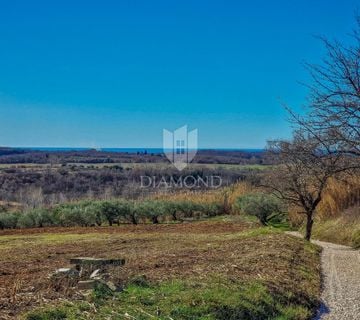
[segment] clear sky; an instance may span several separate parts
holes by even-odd
[[[360,2],[351,0],[285,1],[206,1],[188,0],[68,1],[33,1],[0,0],[0,145],[16,146],[111,147],[162,147],[162,128],[173,130],[185,124],[191,129],[199,128],[199,147],[230,148],[258,148],[264,146],[267,139],[289,137],[290,129],[280,102],[285,102],[299,111],[305,102],[306,89],[298,83],[309,79],[302,65],[303,61],[318,62],[324,50],[314,36],[318,34],[341,38],[350,32],[354,24],[354,13]]]

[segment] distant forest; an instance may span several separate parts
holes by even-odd
[[[262,152],[203,150],[199,151],[194,160],[195,166],[191,166],[180,172],[172,166],[164,154],[131,153],[119,152],[107,152],[94,150],[74,151],[55,151],[53,152],[0,148],[0,201],[7,203],[11,202],[25,208],[33,208],[43,206],[49,206],[59,203],[82,199],[108,199],[116,197],[121,197],[134,199],[145,196],[151,192],[173,191],[149,188],[145,189],[140,186],[141,176],[147,176],[156,177],[156,179],[191,175],[195,177],[205,178],[210,175],[221,176],[223,186],[246,180],[252,182],[258,178],[258,173],[262,171],[256,166],[270,165],[276,163],[275,159]],[[132,166],[133,162],[141,165]]]
[[[163,153],[157,153],[139,152],[135,153],[125,152],[116,152],[100,151],[93,149],[78,151],[40,151],[28,149],[8,148],[0,147],[0,163],[16,164],[21,163],[34,163],[41,164],[52,163],[56,164],[79,163],[91,163],[95,164],[102,163],[150,163],[169,162]],[[262,151],[218,150],[199,150],[192,163],[225,164],[274,164],[274,159]]]

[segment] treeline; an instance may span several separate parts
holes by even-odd
[[[209,204],[201,204],[189,201],[177,201],[154,200],[134,201],[120,199],[122,200],[94,201],[83,201],[58,205],[51,208],[38,208],[24,212],[6,212],[0,213],[0,229],[31,228],[51,227],[55,226],[66,227],[72,227],[77,226],[86,227],[119,224],[126,223],[130,224],[147,223],[151,223],[156,224],[167,221],[181,221],[185,219],[198,219],[204,217],[209,217],[223,214],[223,209],[221,205],[215,203]]]
[[[155,163],[160,162],[164,162],[166,157],[162,154],[147,153],[144,149],[144,152],[131,153],[125,152],[120,152],[98,151],[94,149],[61,151],[61,150],[46,151],[26,149],[8,148],[0,148],[0,163],[14,164],[23,163],[48,164],[86,163],[96,164],[109,163],[116,163],[125,162],[123,163],[140,162],[145,163],[150,162]]]
[[[163,153],[152,153],[145,150],[141,152],[115,152],[91,149],[87,150],[53,151],[43,151],[27,149],[5,148],[0,148],[0,163],[13,164],[25,163],[44,164],[57,164],[80,163],[102,164],[127,163],[170,163]],[[197,163],[224,164],[274,164],[277,160],[261,150],[249,150],[245,151],[239,150],[198,150],[197,154],[192,162]]]

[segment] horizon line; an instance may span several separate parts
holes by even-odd
[[[95,146],[89,147],[79,146],[75,147],[63,146],[0,146],[0,148],[26,149],[85,149],[90,150],[119,149],[145,149],[143,150],[150,149],[148,150],[155,149],[159,150],[165,148],[161,147],[105,147]],[[263,150],[266,148],[264,147],[200,147],[202,148],[197,148],[197,150]]]

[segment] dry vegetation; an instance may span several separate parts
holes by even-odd
[[[313,232],[314,237],[321,240],[348,245],[358,248],[360,247],[360,178],[357,176],[347,176],[343,179],[331,179],[324,193],[323,198],[319,205],[316,215],[316,220]],[[292,207],[289,212],[289,219],[293,226],[298,227],[303,227],[303,221],[302,216],[297,213],[299,209]]]
[[[254,311],[243,306],[240,312],[271,312],[264,307],[266,299],[281,297],[276,308],[271,309],[274,316],[289,313],[284,319],[307,319],[316,303],[319,293],[319,262],[317,249],[299,239],[294,239],[270,228],[259,228],[256,223],[246,221],[239,217],[216,218],[213,220],[179,224],[147,225],[93,228],[60,228],[20,230],[8,230],[1,233],[0,242],[0,319],[19,317],[22,312],[32,309],[36,306],[58,303],[64,298],[87,300],[88,307],[95,308],[92,312],[80,312],[76,304],[65,308],[69,312],[76,312],[69,319],[104,319],[105,306],[111,303],[113,311],[118,313],[116,319],[126,319],[124,313],[130,313],[138,319],[150,319],[155,315],[155,307],[144,302],[130,302],[134,297],[127,291],[106,302],[104,306],[96,306],[74,290],[55,291],[47,275],[57,268],[67,266],[70,257],[79,256],[110,257],[126,257],[126,266],[119,272],[114,273],[114,280],[123,284],[129,283],[141,274],[155,293],[162,286],[179,281],[183,283],[178,295],[186,295],[187,299],[180,301],[183,307],[194,304],[190,309],[196,311],[200,302],[188,301],[188,294],[194,293],[203,294],[214,281],[219,281],[216,289],[212,292],[216,293],[219,285],[225,289],[225,295],[230,294],[226,290],[240,290],[241,285],[248,290],[250,285],[257,288],[253,293],[260,301],[254,301]],[[229,308],[236,302],[239,309],[244,300],[230,302],[224,295],[217,303],[219,307]],[[170,316],[173,306],[164,306],[164,313]],[[153,316],[141,317],[138,307]],[[198,287],[188,289],[184,283],[190,281]],[[158,302],[160,306],[168,300],[164,297]],[[174,319],[191,319],[183,315]],[[266,295],[260,299],[262,289]],[[203,285],[205,291],[198,292]],[[115,301],[125,299],[121,304]],[[32,319],[52,319],[45,317]],[[210,316],[203,319],[214,319]],[[169,299],[173,298],[169,292]],[[210,308],[207,313],[212,314]]]
[[[160,192],[151,196],[156,199],[166,200],[173,201],[188,201],[196,203],[203,204],[215,203],[221,205],[225,213],[237,213],[234,205],[236,201],[239,197],[249,193],[255,192],[257,190],[252,184],[245,182],[238,182],[227,187],[219,189],[212,190],[194,191],[188,190],[169,193]]]
[[[318,212],[319,218],[325,219],[339,216],[339,214],[344,213],[346,214],[351,212],[343,212],[352,207],[356,207],[360,205],[360,176],[347,176],[342,179],[332,179],[326,188],[324,196],[319,206]]]

